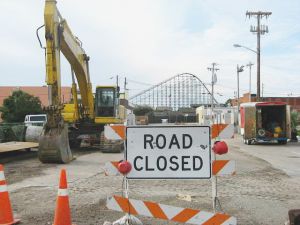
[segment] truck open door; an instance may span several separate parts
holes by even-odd
[[[245,107],[244,110],[244,120],[245,124],[244,131],[244,141],[246,144],[250,144],[253,137],[256,137],[256,108],[254,107]]]

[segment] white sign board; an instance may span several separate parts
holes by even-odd
[[[132,170],[127,176],[128,179],[209,179],[211,176],[211,162],[210,139],[210,127],[206,126],[136,126],[134,127],[127,127],[126,131],[127,139],[125,156],[132,166]]]

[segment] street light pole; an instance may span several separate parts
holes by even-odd
[[[245,66],[248,66],[249,68],[249,102],[251,102],[251,68],[254,64],[250,62]]]
[[[238,114],[240,110],[240,101],[239,97],[240,99],[239,94],[239,73],[245,71],[243,70],[244,66],[243,65],[239,67],[239,65],[237,65],[237,100]]]
[[[239,91],[239,73],[242,72],[243,72],[244,65],[243,67],[243,65],[239,67],[239,65],[237,65],[237,110],[238,114],[237,112],[238,118],[238,133],[240,133],[239,125],[240,111],[240,106]]]

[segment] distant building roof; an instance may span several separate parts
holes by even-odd
[[[282,96],[264,96],[260,98],[261,103],[262,102],[283,102],[289,105],[290,105],[292,110],[297,110],[299,113],[300,111],[300,97],[294,96],[290,96],[286,97]],[[249,93],[246,93],[241,96],[239,100],[240,104],[249,102]],[[255,102],[256,100],[256,94],[251,94],[251,102]],[[237,104],[237,99],[232,99],[231,101],[231,105],[236,106]]]

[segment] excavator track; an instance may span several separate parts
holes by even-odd
[[[58,128],[44,129],[39,139],[39,149],[38,154],[39,160],[43,163],[68,163],[73,160],[73,156],[71,150],[69,146],[68,131],[67,125],[65,124],[63,128]]]

